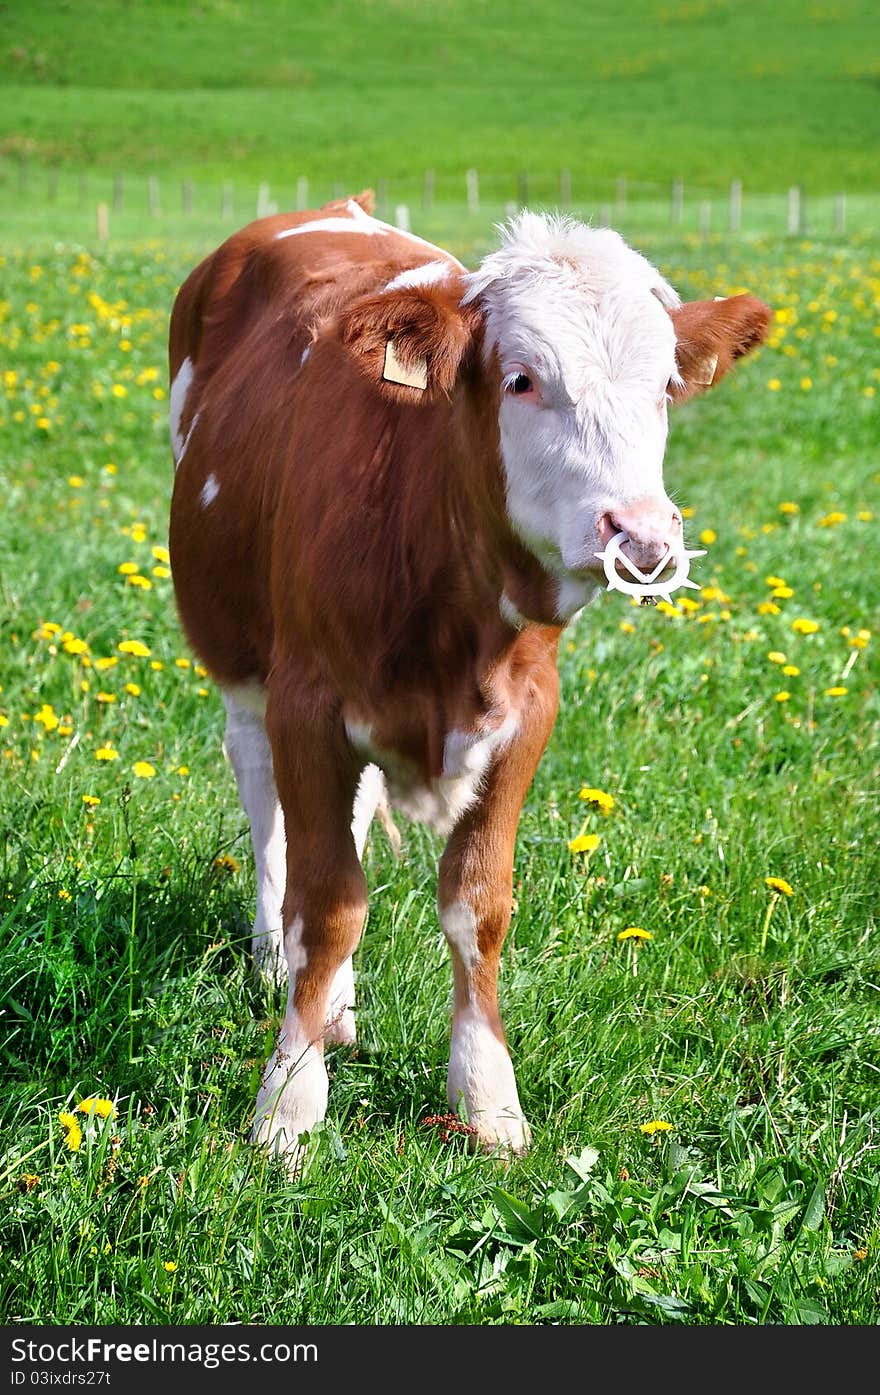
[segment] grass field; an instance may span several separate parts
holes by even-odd
[[[724,294],[746,285],[776,307],[772,342],[725,384],[675,417],[666,480],[707,549],[692,605],[644,611],[609,595],[585,612],[563,642],[561,718],[523,814],[516,869],[517,913],[503,963],[502,998],[535,1151],[506,1172],[424,1120],[443,1112],[450,975],[434,914],[436,839],[409,825],[399,863],[377,828],[367,849],[371,915],[359,957],[361,1048],[331,1053],[331,1110],[308,1175],[296,1183],[245,1143],[255,1087],[282,1006],[253,989],[246,946],[254,890],[245,821],[220,753],[221,702],[178,633],[164,548],[170,483],[164,343],[172,294],[199,250],[151,242],[97,256],[73,247],[3,258],[0,553],[4,660],[0,698],[3,848],[0,995],[4,1004],[0,1288],[5,1319],[35,1322],[874,1323],[880,1267],[876,893],[878,882],[877,516],[880,259],[864,242],[679,242],[646,247],[686,295]],[[609,792],[615,805],[605,817],[578,795],[585,785]],[[590,857],[567,847],[584,826],[602,840]],[[115,1101],[112,1119],[75,1109],[94,1095]],[[651,939],[618,938],[635,925]]]
[[[446,0],[442,7],[419,0],[326,0],[307,6],[272,0],[239,5],[228,0],[76,0],[16,0],[4,8],[0,68],[0,153],[21,151],[74,168],[223,179],[233,176],[292,183],[300,175],[352,185],[421,174],[427,166],[456,179],[472,165],[488,176],[553,175],[562,166],[599,201],[618,176],[668,185],[676,176],[717,191],[739,177],[748,189],[777,192],[803,182],[811,194],[876,191],[876,174],[865,154],[880,147],[880,111],[876,98],[880,20],[873,0],[777,0],[760,6],[729,0],[626,0],[606,8],[565,0]]]
[[[317,5],[34,0],[5,6],[0,54],[0,828],[0,1063],[0,1315],[6,1323],[876,1324],[880,1272],[880,1038],[877,996],[880,554],[880,252],[877,245],[877,7],[862,0],[743,7],[728,0],[630,0],[603,13],[568,0],[540,5],[337,0]],[[256,1086],[284,1005],[255,988],[246,952],[255,891],[246,823],[221,752],[222,703],[180,636],[165,551],[171,481],[165,347],[173,294],[198,257],[253,212],[258,182],[287,207],[306,176],[312,203],[377,182],[386,217],[406,201],[415,228],[474,263],[511,200],[554,205],[565,168],[581,215],[613,220],[688,297],[751,290],[775,307],[771,341],[714,391],[674,415],[665,482],[687,514],[700,592],[651,611],[605,595],[564,635],[561,716],[523,813],[515,866],[516,915],[502,965],[502,1003],[534,1151],[505,1171],[442,1124],[452,980],[434,909],[438,839],[404,823],[400,861],[377,826],[366,851],[371,915],[358,957],[360,1048],[330,1052],[331,1109],[298,1182],[246,1144]],[[743,237],[722,236],[730,180],[744,180]],[[806,190],[806,235],[784,237],[787,188]],[[685,178],[682,225],[669,229],[669,184]],[[481,209],[465,211],[463,172],[480,169]],[[111,240],[95,245],[96,201],[110,204]],[[836,191],[847,190],[847,235],[834,235]],[[590,787],[612,797],[607,815],[579,794]],[[590,855],[569,850],[581,831],[600,837]],[[149,214],[148,177],[160,178],[161,212]],[[699,202],[712,200],[711,234],[699,236]],[[194,181],[192,212],[181,213],[182,180]],[[433,203],[424,207],[424,170],[435,170]]]

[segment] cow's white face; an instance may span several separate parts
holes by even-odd
[[[485,354],[499,365],[503,380],[499,424],[508,513],[516,532],[559,582],[559,619],[566,619],[597,587],[600,564],[594,555],[615,532],[625,531],[630,539],[624,546],[638,565],[649,571],[681,537],[681,517],[664,491],[662,469],[667,432],[667,390],[678,379],[675,358],[676,335],[667,309],[679,306],[678,297],[654,268],[611,230],[593,230],[571,221],[523,213],[508,229],[501,250],[488,256],[470,278],[465,300],[479,299],[485,315]]]

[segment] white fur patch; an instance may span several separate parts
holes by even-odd
[[[523,629],[528,622],[505,592],[502,592],[499,602],[499,610],[504,621],[517,631]]]
[[[354,748],[383,772],[391,803],[414,821],[428,824],[441,834],[450,832],[466,809],[470,807],[478,796],[482,780],[495,753],[513,739],[519,724],[518,713],[509,713],[502,723],[493,729],[449,732],[444,741],[443,774],[425,786],[412,763],[394,752],[378,748],[374,743],[370,724],[348,717],[344,718],[345,730]]]
[[[484,1145],[495,1146],[519,1154],[528,1148],[530,1133],[521,1108],[512,1064],[507,1050],[478,1011],[470,1007],[458,1013],[453,1022],[450,1059],[447,1080],[447,1097],[451,1109],[456,1112],[463,1101],[469,1122],[475,1126]]]
[[[457,901],[439,909],[440,924],[445,938],[458,954],[465,968],[469,972],[479,957],[477,938],[478,925],[475,914],[471,906],[462,901]]]
[[[447,278],[452,268],[449,260],[445,259],[434,260],[406,270],[395,276],[383,289],[387,292],[410,287],[428,286],[439,283]]]
[[[379,220],[366,213],[356,201],[350,199],[346,205],[349,216],[335,215],[314,219],[292,228],[282,230],[276,234],[275,241],[306,233],[326,232],[375,236],[393,235],[405,239],[442,257],[463,271],[463,265],[450,254],[412,233]]]
[[[171,386],[169,396],[169,425],[172,449],[176,465],[180,463],[186,444],[181,433],[180,428],[187,395],[194,376],[194,367],[190,357],[185,357]]]
[[[220,490],[219,482],[213,472],[207,478],[200,494],[200,502],[203,509],[208,508],[218,495]]]

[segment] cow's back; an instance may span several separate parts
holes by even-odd
[[[430,260],[436,250],[369,220],[369,194],[307,214],[272,216],[239,231],[194,269],[177,294],[170,325],[171,426],[177,470],[171,510],[170,547],[178,609],[189,640],[217,679],[228,686],[266,679],[271,660],[273,629],[269,592],[271,523],[281,478],[298,464],[289,457],[298,399],[307,390],[304,369],[319,331],[353,298],[381,288],[402,269]]]

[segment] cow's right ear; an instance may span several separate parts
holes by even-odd
[[[459,278],[452,274],[446,281],[429,285],[397,288],[358,300],[341,314],[339,324],[340,338],[357,359],[359,368],[393,397],[411,402],[450,396],[463,359],[472,341],[479,314],[473,307],[460,305],[463,286]]]

